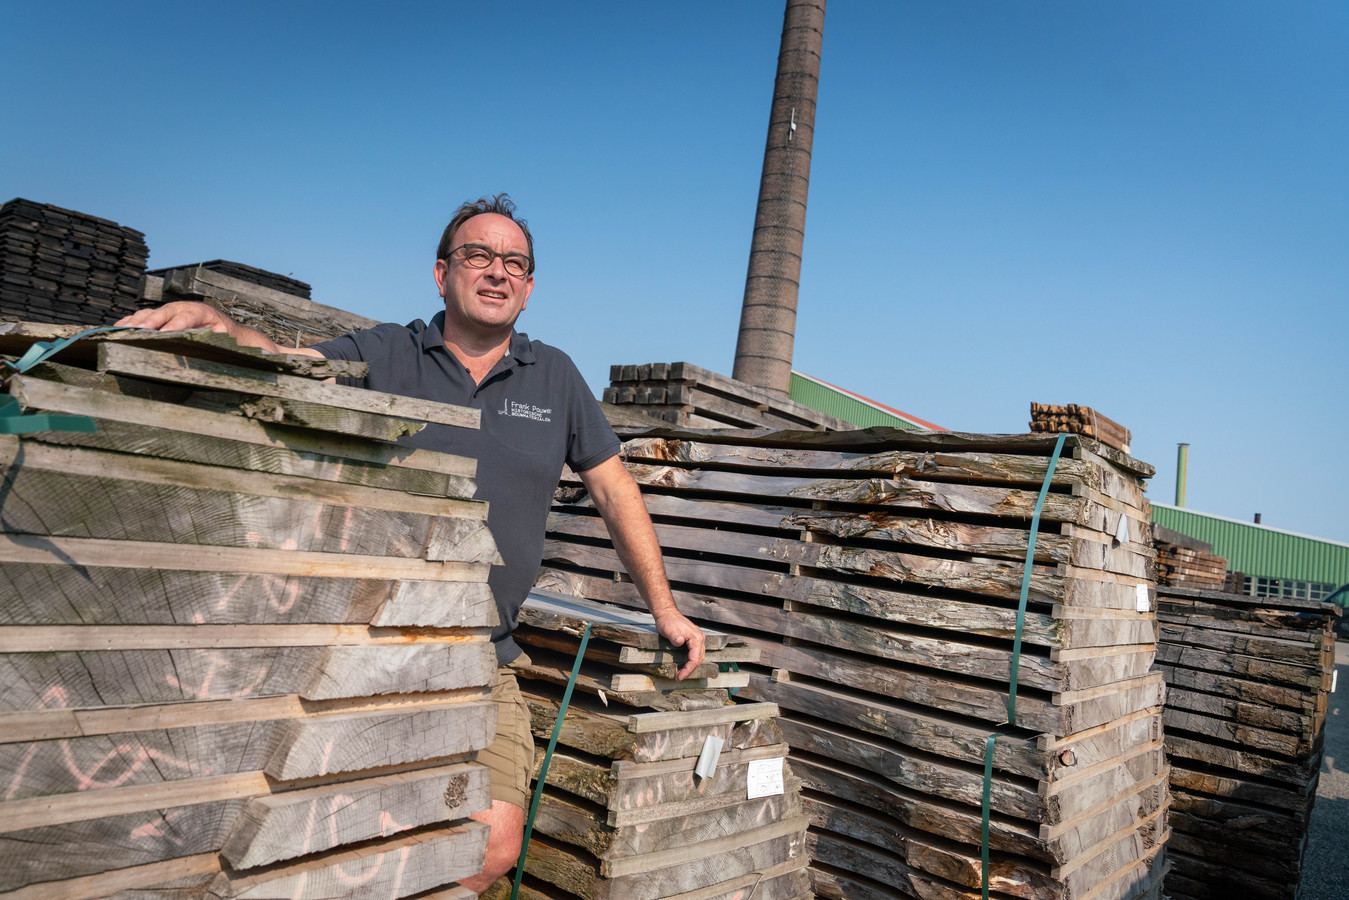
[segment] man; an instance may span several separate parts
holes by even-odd
[[[703,660],[705,639],[701,630],[678,611],[669,590],[655,534],[638,489],[618,457],[619,442],[568,356],[513,329],[535,285],[532,237],[505,194],[461,205],[442,234],[433,271],[445,308],[427,323],[388,324],[302,349],[283,350],[264,335],[235,322],[206,304],[178,302],[135,313],[117,323],[166,331],[208,327],[261,350],[368,361],[371,373],[360,384],[375,390],[473,407],[482,410],[482,428],[476,431],[432,424],[402,442],[478,459],[478,498],[489,501],[489,525],[506,565],[494,567],[489,579],[502,621],[493,634],[500,672],[493,694],[500,714],[496,741],[478,756],[492,771],[492,808],[473,817],[492,826],[483,873],[461,883],[479,893],[516,863],[521,846],[533,749],[527,710],[510,667],[522,654],[510,635],[541,558],[547,512],[564,461],[578,473],[604,519],[622,561],[652,611],[658,631],[674,645],[686,647],[689,658],[677,676],[682,679]]]

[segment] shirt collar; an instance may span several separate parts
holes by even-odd
[[[445,350],[443,327],[444,327],[445,312],[441,309],[429,322],[422,335],[422,348],[425,353],[438,349]],[[518,365],[528,365],[537,362],[528,334],[513,331],[508,349],[511,360]]]

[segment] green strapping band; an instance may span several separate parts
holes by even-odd
[[[47,431],[70,431],[92,433],[97,431],[93,418],[87,416],[52,414],[23,415],[18,401],[11,396],[1,396],[0,401],[0,433],[13,435]],[[109,326],[85,330],[75,335],[55,341],[34,343],[16,362],[1,361],[15,373],[23,373],[81,338],[97,333],[125,329],[129,326]]]
[[[535,791],[528,814],[523,834],[521,850],[517,863],[510,900],[517,900],[525,867],[526,857],[534,823],[545,785],[547,772],[559,737],[564,717],[569,705],[590,635],[592,623],[587,622],[560,706],[547,750],[543,759]]]
[[[1030,580],[1041,512],[1049,491],[1051,482],[1066,439],[1067,434],[1060,434],[1048,463],[1047,471],[1035,506],[1030,526],[1027,553],[1019,599],[1011,664],[1008,709],[1008,724],[1016,725],[1016,698],[1020,656],[1025,614],[1028,601]]]
[[[1030,579],[1038,533],[1039,520],[1067,435],[1060,433],[1050,458],[1046,474],[1033,513],[1030,526],[1027,551],[1018,607],[1010,669],[1008,711],[1008,725],[1016,725],[1016,696],[1025,613],[1028,602]],[[982,899],[989,900],[989,841],[994,745],[999,734],[994,733],[987,738],[985,750],[985,766],[981,816]]]

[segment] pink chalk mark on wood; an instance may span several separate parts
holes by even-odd
[[[172,686],[181,690],[188,696],[200,700],[236,699],[251,694],[266,677],[266,667],[261,665],[257,667],[253,679],[247,686],[232,692],[216,692],[211,689],[211,684],[218,672],[234,668],[224,656],[216,651],[202,649],[192,650],[193,654],[204,655],[208,661],[207,670],[201,685],[196,688],[189,687],[180,681],[172,671],[166,673],[166,682]]]

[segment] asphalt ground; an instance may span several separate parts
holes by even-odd
[[[1331,694],[1326,726],[1325,753],[1309,833],[1309,840],[1304,860],[1299,900],[1346,900],[1349,896],[1349,640],[1341,639],[1336,646],[1336,692]]]

